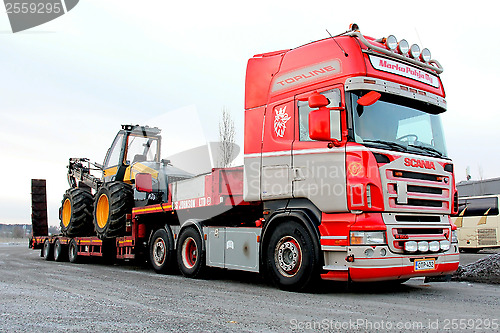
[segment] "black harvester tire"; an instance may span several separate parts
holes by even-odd
[[[87,190],[79,188],[72,188],[67,190],[63,197],[61,205],[61,216],[60,220],[61,231],[64,236],[72,237],[75,236],[87,236],[93,233],[92,217],[93,207],[93,201],[92,194]]]
[[[124,235],[126,227],[126,214],[130,214],[134,203],[133,190],[131,186],[125,183],[118,181],[103,184],[95,196],[94,209],[94,227],[97,234],[100,239],[107,239]]]

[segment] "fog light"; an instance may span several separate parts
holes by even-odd
[[[410,48],[410,54],[414,59],[418,59],[420,55],[420,48],[417,44],[413,44]]]
[[[395,51],[398,45],[396,37],[393,35],[389,35],[386,39],[385,44],[388,49],[392,51]]]
[[[438,252],[440,248],[440,245],[438,241],[433,241],[429,243],[429,250],[433,252]]]
[[[440,246],[441,250],[446,251],[448,251],[449,250],[451,245],[449,241],[445,240],[444,240],[440,242]]]
[[[383,247],[380,251],[380,255],[382,256],[386,256],[386,249],[384,248]]]
[[[428,48],[424,48],[421,53],[420,56],[420,60],[424,62],[429,62],[427,61],[431,60],[431,53]]]
[[[374,250],[370,248],[369,248],[364,251],[364,252],[367,257],[372,257],[374,253]]]
[[[418,251],[423,252],[427,252],[429,249],[429,243],[426,241],[422,241],[418,242]]]
[[[409,43],[404,39],[402,39],[398,44],[398,51],[403,55],[407,55],[409,50]]]
[[[417,242],[413,241],[407,241],[409,242],[405,242],[404,247],[405,251],[410,252],[416,252],[418,248]]]

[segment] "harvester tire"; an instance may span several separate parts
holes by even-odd
[[[125,183],[118,181],[105,183],[98,191],[95,197],[94,208],[94,227],[97,234],[100,239],[107,239],[124,235],[126,227],[126,215],[131,213],[134,201],[133,190],[131,186]]]
[[[78,236],[87,236],[91,234],[93,230],[92,220],[93,202],[92,194],[87,190],[79,188],[72,188],[67,190],[63,197],[61,208],[60,225],[62,234],[69,237]]]

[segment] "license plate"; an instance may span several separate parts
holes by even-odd
[[[435,260],[433,259],[416,259],[414,262],[414,269],[415,271],[419,271],[434,270],[435,268]]]

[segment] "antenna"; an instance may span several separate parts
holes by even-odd
[[[336,40],[332,34],[326,29],[325,29],[326,31],[337,45],[342,51],[344,53],[345,57],[348,57],[348,54]]]

